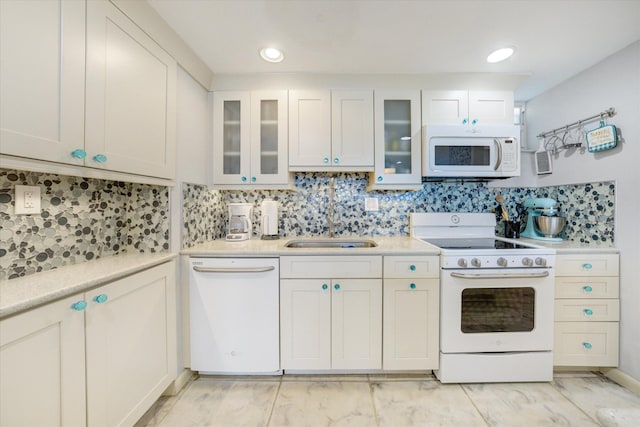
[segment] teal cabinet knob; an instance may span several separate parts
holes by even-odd
[[[382,176],[378,176],[377,179],[378,183],[379,182],[383,181],[383,177]]]
[[[416,287],[415,283],[411,283],[410,286],[411,289],[416,289]]]
[[[584,348],[588,350],[592,349],[592,344],[588,342],[583,342],[582,344]]]
[[[71,308],[76,311],[82,311],[86,309],[87,305],[86,301],[85,301],[81,300],[83,301],[79,301],[72,304]]]
[[[474,125],[478,123],[478,120],[477,119],[473,119],[471,123]]]
[[[323,284],[322,287],[323,290],[327,290],[328,289],[328,285],[327,284]]]
[[[588,309],[584,309],[583,311],[585,315],[589,316],[593,315],[593,311],[592,310],[587,308]]]
[[[414,265],[410,265],[409,268],[411,271],[416,271],[416,266]]]
[[[247,180],[248,179],[244,176],[242,176],[241,179],[242,182],[246,182]]]
[[[584,263],[586,264],[583,264],[583,268],[587,270],[593,269],[592,268],[592,264],[588,263]]]
[[[100,304],[101,304],[105,303],[108,299],[108,296],[105,294],[101,294],[94,297],[94,301]]]
[[[85,150],[81,149],[76,149],[71,152],[71,155],[73,158],[82,159],[86,158],[87,154]]]
[[[329,159],[330,158],[326,157],[324,159],[323,157],[323,161],[325,164],[329,163]]]
[[[97,155],[93,156],[93,160],[98,163],[104,163],[107,161],[107,157],[103,154],[95,154]]]
[[[337,157],[333,159],[334,164],[338,164],[339,162],[339,157],[338,159]]]
[[[335,290],[340,290],[341,286],[340,288],[340,284],[335,284],[334,287]]]
[[[251,178],[251,182],[256,182],[256,177],[254,176],[252,177]]]
[[[584,287],[582,288],[585,293],[590,293],[594,290],[593,289],[591,286],[587,285],[584,285],[586,286],[582,286]]]
[[[467,124],[468,122],[467,118],[465,118],[462,120],[462,124]]]

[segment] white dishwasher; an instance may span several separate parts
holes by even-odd
[[[191,369],[204,373],[229,374],[280,374],[279,351],[279,260],[275,258],[199,258],[191,257],[190,262],[189,284],[190,288],[190,335]]]

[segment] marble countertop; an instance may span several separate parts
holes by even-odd
[[[559,242],[551,242],[527,238],[521,238],[517,240],[527,243],[548,248],[555,249],[557,254],[586,253],[619,253],[619,249],[611,244],[602,244],[598,245],[591,243],[588,244],[580,242],[566,240]]]
[[[168,261],[176,257],[176,253],[163,253],[159,254],[132,254],[118,255],[67,266],[14,279],[0,281],[0,318],[12,315],[92,288]]]
[[[372,240],[379,246],[372,248],[285,248],[286,243],[292,240],[310,241],[327,239],[326,237],[308,238],[286,238],[275,240],[268,240],[252,239],[240,242],[230,242],[223,240],[217,240],[201,244],[181,251],[181,255],[197,256],[247,257],[252,256],[318,255],[439,255],[438,248],[421,240],[409,237],[361,236],[354,236],[350,238]],[[350,237],[341,236],[335,240],[346,240]]]

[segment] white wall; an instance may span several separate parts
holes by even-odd
[[[620,370],[640,381],[640,290],[640,180],[640,40],[567,81],[529,101],[527,105],[528,137],[533,142],[536,135],[599,113],[613,106],[618,115],[608,120],[608,124],[615,124],[622,132],[625,141],[613,150],[596,154],[575,152],[567,156],[563,151],[557,158],[553,158],[553,174],[539,176],[536,180],[536,186],[541,187],[563,184],[582,183],[612,180],[616,182],[615,244],[620,250],[621,281],[620,285],[621,313],[621,345]],[[583,126],[586,131],[599,126],[597,121]]]

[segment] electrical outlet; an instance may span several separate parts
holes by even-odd
[[[370,211],[379,211],[378,200],[376,197],[369,197],[365,198],[365,211],[369,212]]]
[[[39,214],[41,210],[41,194],[40,187],[35,186],[15,185],[15,214]]]

